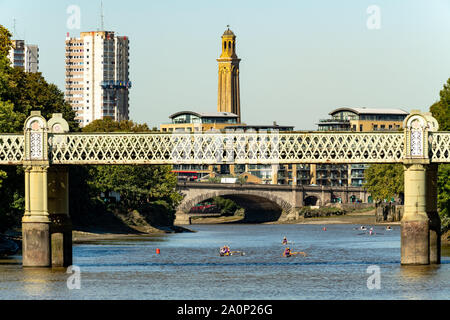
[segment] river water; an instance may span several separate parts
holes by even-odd
[[[374,235],[358,230],[358,225],[327,225],[325,232],[322,225],[263,225],[223,224],[219,225],[192,225],[188,227],[198,232],[127,238],[112,240],[98,240],[74,245],[74,265],[79,267],[79,273],[67,274],[65,269],[29,269],[21,267],[21,256],[16,256],[0,260],[0,299],[132,299],[233,300],[260,299],[264,300],[297,299],[450,299],[450,250],[443,250],[442,264],[437,266],[400,266],[400,226],[394,226],[392,231],[386,231],[380,226],[374,226]],[[294,251],[305,251],[307,256],[281,257],[284,247],[281,243],[283,236],[294,242],[288,246]],[[244,251],[245,255],[222,257],[218,255],[219,247],[225,244],[229,245],[231,249]],[[160,254],[155,254],[158,247]]]

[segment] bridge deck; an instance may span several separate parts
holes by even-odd
[[[308,132],[304,133],[214,133],[192,134],[118,133],[83,133],[49,134],[48,144],[50,163],[55,164],[219,164],[300,164],[343,163],[347,164],[366,163],[394,163],[401,162],[405,153],[405,136],[403,132],[342,133],[338,132],[329,133]],[[24,136],[16,134],[2,134],[0,138],[0,165],[14,165],[21,164],[24,158]],[[435,162],[450,162],[450,132],[430,132],[429,137],[430,161]]]

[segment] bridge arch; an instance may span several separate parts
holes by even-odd
[[[215,191],[205,190],[194,195],[187,194],[184,199],[180,204],[177,209],[178,212],[188,213],[190,209],[199,203],[218,196],[232,200],[245,209],[245,215],[244,222],[260,222],[277,221],[283,213],[287,213],[294,209],[291,203],[280,197],[269,192],[264,192],[253,190],[217,190]]]
[[[315,195],[306,195],[306,197],[304,199],[304,205],[307,206],[317,206],[321,205],[321,201],[320,198]]]

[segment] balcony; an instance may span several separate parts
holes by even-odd
[[[349,120],[331,119],[321,119],[317,125],[318,125],[318,130],[321,131],[351,131],[350,121]]]

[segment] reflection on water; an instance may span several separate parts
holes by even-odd
[[[81,290],[71,290],[66,286],[69,276],[64,269],[47,269],[21,268],[21,256],[0,260],[0,299],[226,299],[450,299],[450,259],[443,249],[442,264],[437,266],[400,266],[400,234],[399,227],[386,234],[380,226],[375,236],[358,231],[354,225],[328,225],[326,232],[319,225],[193,225],[194,233],[175,234],[102,240],[79,243],[74,246],[74,264],[81,268]],[[371,290],[367,288],[368,268],[373,265],[379,266],[381,289]],[[296,256],[285,259],[282,255],[284,247],[281,242],[284,235],[289,239],[291,251],[305,251],[308,257]],[[225,243],[232,249],[246,252],[244,256],[219,257],[218,250]],[[158,247],[160,254],[155,253]]]
[[[436,276],[440,268],[440,265],[434,265],[404,266],[404,265],[400,267],[400,275],[404,281],[417,282],[421,282],[428,279],[431,279]]]

